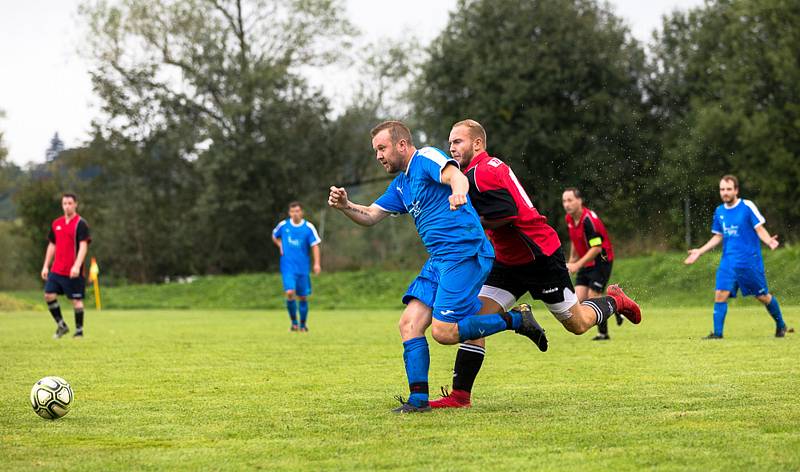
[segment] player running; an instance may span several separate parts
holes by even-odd
[[[44,289],[44,297],[50,312],[57,325],[57,329],[53,337],[59,339],[70,331],[62,316],[56,295],[65,295],[73,304],[76,328],[74,338],[82,338],[84,334],[83,329],[84,316],[85,278],[83,274],[83,265],[91,240],[88,224],[77,212],[78,201],[77,196],[71,193],[63,193],[61,201],[64,216],[55,219],[51,225],[41,276],[46,282]]]
[[[587,299],[600,296],[605,288],[610,278],[614,257],[612,244],[604,224],[596,213],[583,205],[583,199],[581,193],[576,187],[566,188],[562,195],[562,205],[567,213],[565,217],[571,242],[570,255],[567,265],[570,274],[577,273],[575,285],[577,298],[581,302]],[[608,333],[608,319],[597,325],[599,333],[592,340],[610,340]],[[616,320],[618,325],[622,324],[623,318],[616,312]]]
[[[743,296],[754,296],[765,305],[776,324],[775,337],[781,338],[785,336],[787,329],[777,299],[768,291],[759,239],[773,251],[779,246],[777,235],[771,236],[764,226],[765,220],[753,202],[738,197],[739,189],[738,179],[732,175],[726,175],[721,178],[719,189],[722,202],[715,210],[711,230],[713,235],[706,244],[699,248],[689,250],[689,256],[685,259],[684,264],[692,264],[703,254],[723,242],[723,253],[716,274],[716,286],[713,316],[713,331],[704,339],[722,339],[724,322],[728,309],[727,301],[729,297],[735,297],[740,289]]]
[[[320,245],[322,241],[314,225],[304,219],[304,212],[300,202],[294,201],[289,204],[288,211],[289,217],[279,222],[272,232],[272,240],[279,249],[281,255],[280,260],[280,268],[286,299],[286,305],[291,321],[290,331],[307,332],[308,303],[307,299],[311,294],[309,250],[313,255],[313,270],[315,274],[321,273],[320,254]],[[300,318],[299,323],[297,318],[298,302]]]
[[[529,338],[541,349],[547,349],[544,333],[529,311],[501,311],[478,316],[481,305],[478,293],[492,265],[494,252],[484,233],[478,216],[468,199],[469,182],[459,169],[456,161],[434,147],[415,148],[409,129],[400,121],[388,121],[378,125],[371,131],[372,143],[377,159],[389,174],[399,173],[382,196],[369,206],[355,204],[349,201],[345,189],[331,186],[329,205],[339,210],[356,223],[366,226],[374,225],[390,214],[410,213],[430,257],[403,297],[406,306],[399,323],[404,349],[404,359],[410,394],[407,401],[399,397],[401,404],[394,412],[405,413],[430,411],[428,386],[429,352],[425,331],[431,325],[434,339],[443,344],[454,344],[487,336],[506,330],[512,330]]]
[[[463,167],[470,184],[469,196],[495,249],[496,259],[489,275],[480,291],[480,298],[483,304],[482,312],[495,312],[508,309],[528,291],[534,299],[541,300],[568,331],[579,335],[601,322],[613,313],[620,312],[637,325],[641,319],[639,306],[616,286],[609,287],[608,296],[595,298],[579,303],[568,272],[558,236],[532,204],[510,167],[497,158],[490,156],[486,150],[486,134],[484,128],[475,120],[465,120],[454,124],[449,136],[451,156]],[[485,356],[485,343],[483,338],[464,342],[460,345],[454,365],[452,392],[443,391],[444,397],[430,403],[433,408],[466,407],[471,406],[471,389]]]

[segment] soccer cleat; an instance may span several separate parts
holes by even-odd
[[[615,284],[608,287],[607,291],[607,295],[614,299],[617,308],[616,312],[622,315],[634,324],[639,324],[641,321],[641,313],[640,308],[637,303],[626,295],[618,285]]]
[[[442,398],[435,400],[429,402],[431,409],[442,408],[471,408],[470,396],[470,392],[456,389],[449,393],[445,386],[441,387],[442,394]]]
[[[82,329],[77,329],[73,336],[73,338],[83,338],[84,336],[83,329],[81,328]]]
[[[593,341],[597,341],[610,340],[610,335],[601,333],[592,338]]]
[[[701,339],[708,340],[719,339],[723,339],[723,335],[718,335],[712,332],[712,333]]]
[[[290,328],[290,332],[293,332],[300,331],[300,328],[296,325],[292,325]]]
[[[624,319],[621,314],[617,313],[614,313],[615,318],[616,320],[617,326],[621,326],[623,323]]]
[[[419,407],[407,402],[403,397],[398,395],[394,398],[401,403],[401,406],[390,411],[397,414],[416,413],[422,413],[431,411],[431,405],[427,402],[423,405]]]
[[[533,341],[541,352],[547,351],[548,347],[548,341],[545,334],[545,330],[538,324],[533,316],[530,305],[526,304],[520,304],[519,311],[522,316],[522,322],[518,329],[515,330],[516,333],[527,337]]]
[[[53,336],[54,339],[58,339],[62,337],[69,332],[69,330],[68,326],[64,323],[65,324],[59,324],[56,331]]]
[[[309,332],[308,327],[304,326],[301,326],[299,329],[300,332]]]

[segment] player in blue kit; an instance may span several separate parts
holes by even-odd
[[[771,236],[764,226],[765,220],[753,202],[738,197],[739,187],[737,177],[725,174],[720,181],[720,194],[723,204],[719,205],[715,211],[712,226],[713,237],[700,248],[689,250],[689,255],[683,263],[692,264],[703,254],[717,246],[722,241],[723,253],[716,275],[716,289],[713,316],[715,329],[705,339],[721,339],[723,335],[723,328],[728,306],[727,301],[729,297],[735,297],[739,289],[743,296],[754,296],[765,305],[776,324],[775,337],[784,337],[787,330],[777,299],[769,293],[765,275],[760,243],[766,244],[771,250],[775,250],[779,244],[776,236]]]
[[[376,157],[388,173],[398,173],[383,195],[368,207],[349,202],[345,188],[330,187],[329,205],[339,210],[356,223],[366,226],[374,225],[389,215],[407,213],[413,217],[418,232],[430,256],[418,276],[409,287],[403,299],[406,306],[399,323],[404,349],[403,355],[410,392],[407,402],[400,397],[401,405],[393,412],[404,413],[430,411],[428,386],[429,352],[425,331],[431,325],[433,338],[444,345],[477,339],[507,330],[512,330],[529,338],[542,350],[546,349],[546,337],[527,307],[505,313],[477,315],[482,305],[477,296],[492,266],[494,253],[481,225],[479,217],[468,199],[469,183],[458,167],[458,163],[438,149],[431,147],[415,149],[409,128],[399,121],[387,121],[376,126],[371,133]]]
[[[315,274],[319,274],[321,270],[319,246],[321,239],[314,225],[304,219],[302,204],[296,201],[289,204],[289,218],[279,222],[272,232],[272,239],[274,243],[280,250],[280,268],[286,299],[286,305],[291,321],[290,331],[307,332],[308,303],[307,298],[311,293],[309,252],[313,253],[313,269]],[[298,304],[300,317],[299,324],[297,318]]]

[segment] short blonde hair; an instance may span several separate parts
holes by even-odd
[[[379,133],[384,130],[389,130],[392,144],[396,144],[401,140],[406,140],[409,146],[413,146],[413,142],[410,130],[405,124],[399,121],[385,121],[374,127],[371,131],[371,137],[374,138]]]
[[[454,128],[461,126],[468,128],[469,134],[473,140],[479,138],[481,139],[485,148],[487,139],[485,130],[482,125],[478,122],[474,120],[470,119],[465,119],[454,124],[453,127]]]

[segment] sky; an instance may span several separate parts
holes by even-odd
[[[89,73],[92,64],[79,46],[85,31],[79,22],[77,10],[82,0],[0,0],[0,110],[5,111],[5,117],[0,117],[0,127],[11,161],[19,165],[42,162],[51,138],[56,131],[68,147],[80,146],[88,139],[91,121],[100,117],[99,102],[92,92]],[[422,44],[431,40],[445,27],[450,12],[456,4],[456,0],[404,0],[402,8],[396,8],[396,0],[345,0],[350,20],[363,32],[363,42],[374,42],[382,38],[396,39],[409,30],[413,30]],[[662,16],[676,9],[682,10],[701,5],[704,0],[610,0],[610,5],[627,23],[634,37],[645,43],[649,42],[653,30],[659,26]],[[329,96],[347,96],[348,71],[340,71],[333,76],[320,74],[311,77],[312,83],[321,87]],[[387,24],[385,12],[391,8],[393,21]]]

